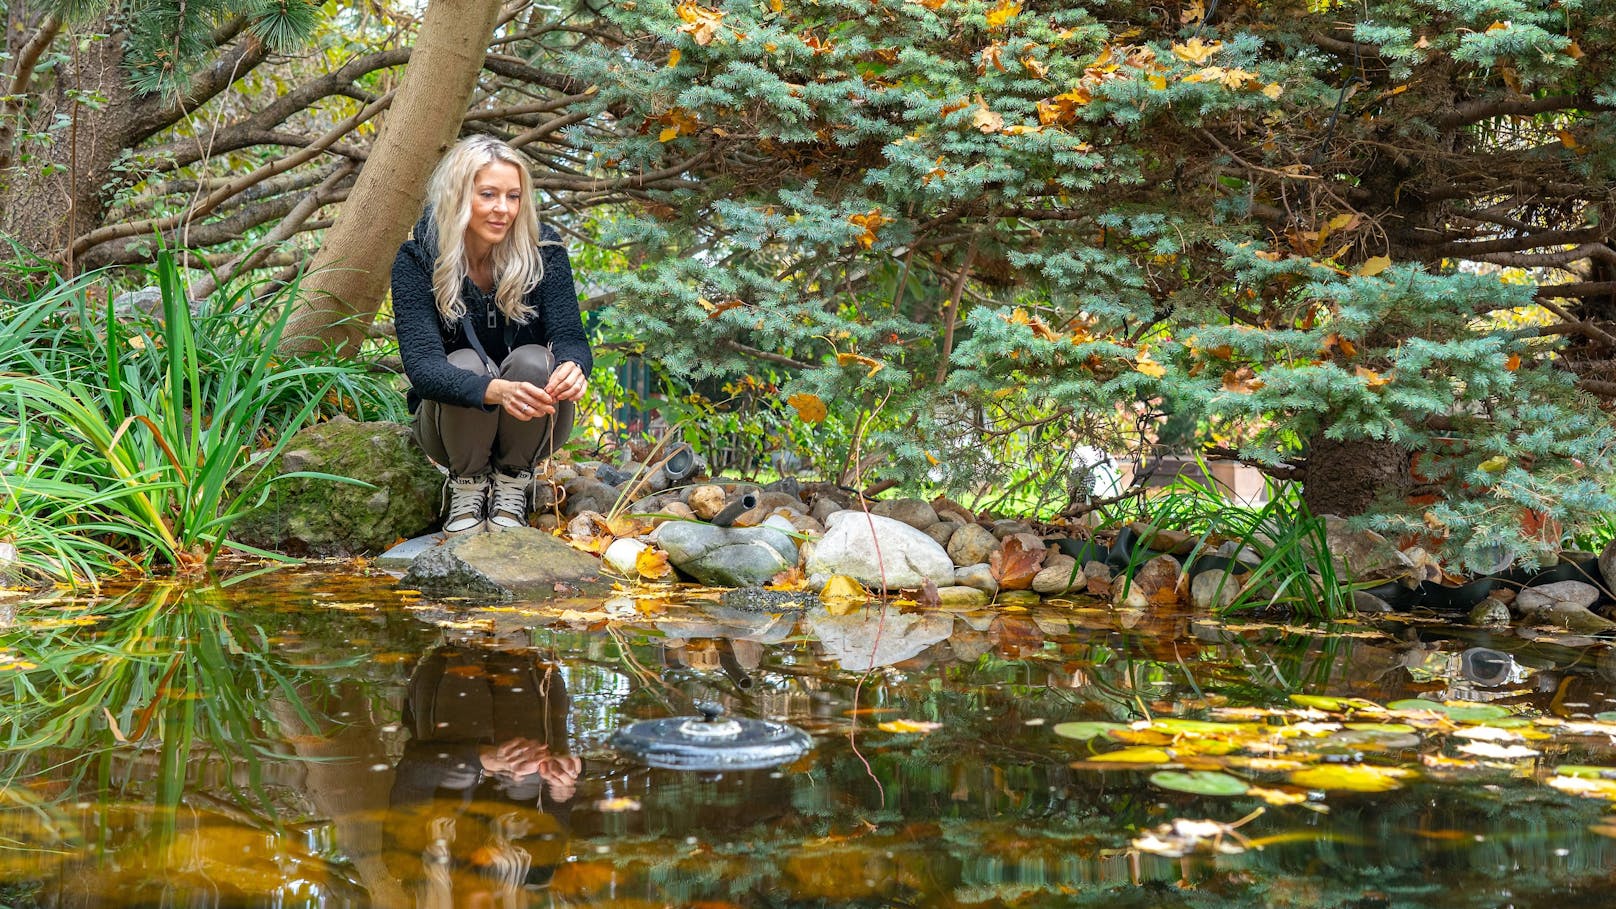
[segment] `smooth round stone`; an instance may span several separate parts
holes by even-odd
[[[1486,627],[1497,627],[1509,625],[1512,617],[1507,605],[1495,599],[1488,598],[1483,600],[1472,609],[1469,615],[1469,624]]]
[[[951,537],[963,525],[950,521],[940,521],[924,529],[925,533],[940,544],[946,547]]]
[[[1009,591],[1001,591],[998,596],[998,603],[1002,606],[1037,606],[1041,601],[1041,597],[1037,592],[1030,590],[1013,590]]]
[[[997,592],[999,588],[998,582],[993,576],[991,568],[986,562],[955,568],[954,579],[956,584],[976,588],[986,592],[991,595]]]
[[[991,602],[993,596],[984,590],[969,586],[958,585],[938,588],[937,593],[939,604],[945,607],[976,607],[985,606]]]

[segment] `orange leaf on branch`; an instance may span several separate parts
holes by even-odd
[[[720,11],[703,7],[696,3],[686,0],[677,6],[677,13],[684,24],[678,26],[678,31],[689,34],[698,45],[705,46],[714,41],[725,14]]]
[[[827,407],[818,396],[810,393],[799,393],[789,397],[786,402],[795,409],[800,419],[806,423],[815,424],[824,420],[827,415]]]

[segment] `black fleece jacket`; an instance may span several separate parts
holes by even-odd
[[[410,382],[409,409],[413,412],[422,399],[453,405],[488,409],[483,397],[491,378],[454,367],[446,360],[449,352],[472,347],[460,322],[445,325],[438,312],[431,283],[436,254],[435,230],[430,209],[414,228],[413,237],[402,245],[393,264],[391,283],[396,329],[403,366]],[[468,278],[462,283],[461,296],[467,315],[487,356],[497,365],[513,348],[528,344],[550,345],[557,361],[574,361],[587,378],[592,368],[592,356],[583,327],[570,262],[556,229],[541,224],[542,239],[551,244],[542,246],[543,278],[525,299],[536,312],[526,323],[513,323],[498,310],[492,293],[485,293]]]

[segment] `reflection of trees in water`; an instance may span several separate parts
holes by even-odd
[[[44,880],[42,898],[55,905],[103,905],[260,900],[273,891],[286,901],[363,897],[363,863],[350,867],[352,842],[336,849],[324,820],[339,816],[324,796],[359,791],[374,774],[356,751],[346,764],[315,761],[321,749],[340,751],[359,737],[379,756],[374,717],[385,702],[378,685],[399,671],[345,647],[338,662],[286,642],[293,616],[237,611],[221,589],[148,584],[80,611],[31,612],[0,644],[34,667],[8,674],[0,733],[9,745],[0,762],[0,778],[15,792],[38,793],[27,811],[5,811],[6,824],[39,834],[34,850],[12,855],[6,870]],[[368,638],[377,649],[409,635],[408,622],[340,613],[309,618],[315,632],[345,642]],[[95,618],[77,623],[61,619],[88,614]]]

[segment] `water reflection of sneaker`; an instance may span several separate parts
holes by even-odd
[[[486,477],[451,477],[447,483],[449,502],[444,528],[445,533],[456,534],[484,529],[484,521],[489,481]]]
[[[532,471],[521,471],[511,475],[496,469],[493,477],[489,523],[492,530],[502,530],[514,527],[527,526],[528,508],[527,492],[533,481]]]

